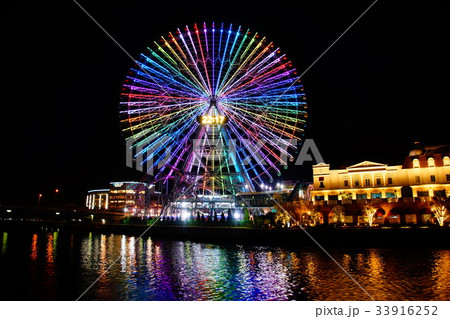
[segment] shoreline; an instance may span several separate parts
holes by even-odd
[[[409,248],[419,247],[442,248],[450,248],[450,227],[441,228],[437,227],[376,227],[372,228],[364,227],[308,227],[303,230],[298,228],[283,229],[261,229],[227,226],[195,226],[173,225],[155,225],[151,227],[147,225],[99,224],[48,222],[8,221],[2,220],[0,224],[0,231],[16,230],[33,231],[45,229],[50,230],[65,230],[79,232],[87,232],[121,234],[135,236],[151,237],[155,239],[184,240],[207,242],[226,242],[242,244],[263,244],[276,245],[315,246],[319,245],[350,247],[392,247],[390,246]]]

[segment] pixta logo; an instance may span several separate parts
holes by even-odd
[[[307,162],[314,162],[319,163],[324,161],[318,148],[313,139],[305,139],[301,145],[296,159],[288,150],[288,146],[296,146],[298,142],[294,140],[277,139],[269,140],[258,139],[257,141],[244,139],[230,139],[226,141],[222,139],[193,139],[191,144],[187,145],[180,145],[172,142],[168,136],[164,136],[154,139],[150,145],[130,138],[126,142],[126,165],[139,171],[153,174],[153,169],[157,167],[158,169],[166,165],[174,165],[177,159],[179,163],[182,156],[181,151],[186,155],[185,149],[188,148],[192,154],[191,159],[193,165],[198,165],[212,159],[226,161],[231,164],[234,160],[245,166],[257,164],[262,165],[269,165],[270,160],[265,150],[270,149],[278,158],[278,163],[284,165],[293,161],[295,166],[300,166]]]

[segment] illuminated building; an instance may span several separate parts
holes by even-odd
[[[391,201],[395,201],[401,198],[404,201],[429,201],[435,198],[447,198],[450,194],[450,152],[444,152],[447,147],[426,147],[422,150],[414,149],[401,165],[388,166],[390,165],[366,161],[340,169],[331,170],[329,164],[321,163],[313,166],[314,189],[312,193],[312,200],[316,203],[326,202],[330,204],[344,203],[353,201],[373,199],[385,199]]]
[[[128,213],[141,213],[145,212],[146,206],[146,195],[148,187],[147,183],[139,182],[111,182],[110,197],[110,210],[112,211]]]
[[[109,194],[110,190],[108,189],[100,189],[98,190],[92,190],[88,191],[88,193],[86,197],[86,206],[88,209],[95,210],[108,210],[109,208]]]
[[[86,199],[86,207],[91,210],[98,211],[106,211],[128,213],[135,215],[140,215],[157,216],[160,212],[162,204],[161,196],[160,192],[155,191],[154,185],[150,185],[140,182],[110,182],[110,189],[89,190]]]

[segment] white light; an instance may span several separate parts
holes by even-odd
[[[240,214],[236,212],[236,213],[233,214],[234,218],[234,219],[239,220],[240,218]]]
[[[181,219],[184,221],[190,218],[188,217],[190,216],[188,212],[186,211],[182,211],[181,215]]]
[[[60,215],[60,212],[56,212],[55,215]]]

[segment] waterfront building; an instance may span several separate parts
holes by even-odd
[[[354,201],[362,201],[372,199],[384,199],[390,201],[396,201],[400,198],[404,201],[430,201],[437,198],[447,199],[450,194],[450,153],[445,145],[441,147],[426,147],[421,151],[417,149],[412,150],[401,165],[390,165],[368,161],[338,169],[330,169],[330,164],[322,163],[313,166],[313,173],[314,189],[311,193],[313,202],[317,204],[325,202],[329,204],[346,203]]]
[[[91,190],[87,192],[86,201],[86,207],[91,210],[98,211],[106,211],[128,213],[131,215],[149,215],[156,216],[161,211],[161,205],[160,192],[156,192],[153,185],[149,185],[142,182],[125,181],[121,182],[110,182],[110,189]]]
[[[337,169],[330,169],[330,164],[322,163],[313,166],[313,190],[311,190],[311,205],[324,216],[324,223],[332,222],[329,217],[333,215],[333,206],[342,205],[345,211],[344,223],[355,224],[362,224],[367,223],[364,213],[364,207],[371,206],[376,212],[374,219],[374,224],[427,224],[435,222],[433,210],[437,201],[448,203],[450,194],[450,146],[436,146],[422,147],[418,146],[410,152],[401,165],[390,165],[368,161]]]
[[[122,182],[111,182],[110,197],[110,211],[129,213],[144,213],[146,208],[146,195],[148,187],[147,183],[139,182],[126,181]]]

